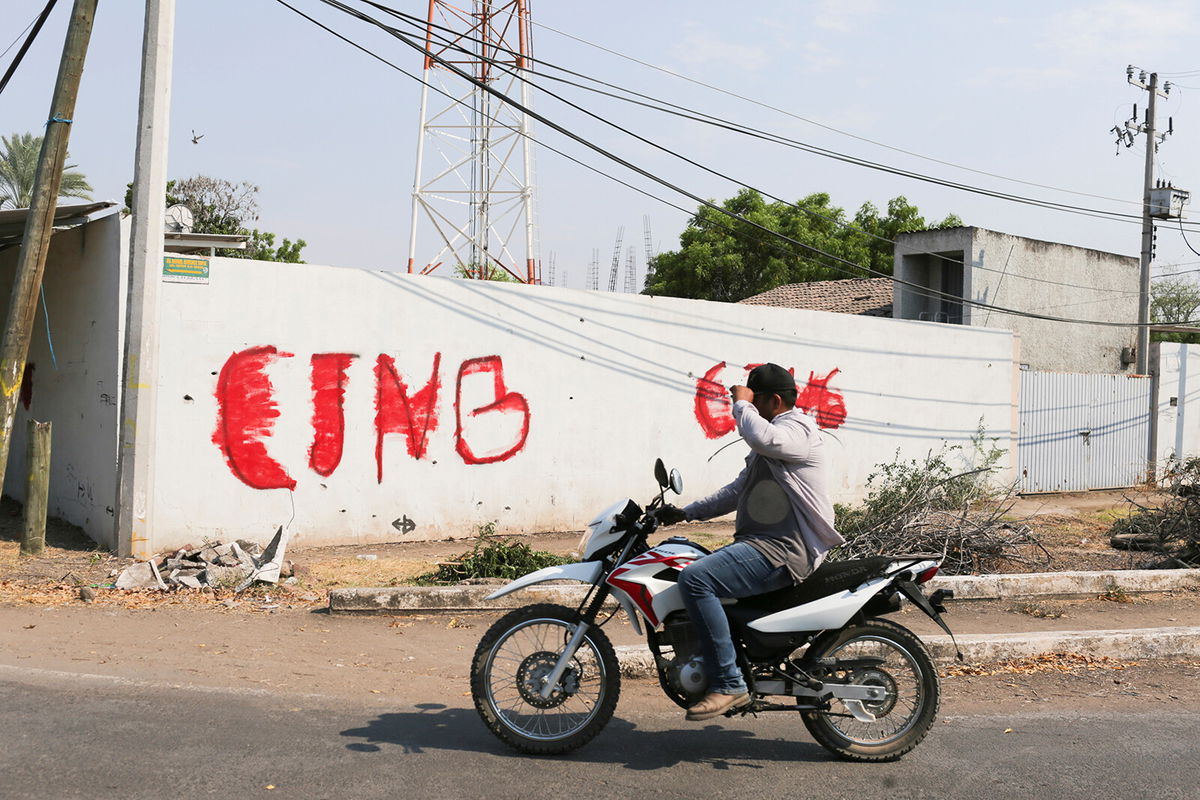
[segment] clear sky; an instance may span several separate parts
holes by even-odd
[[[1118,157],[1111,128],[1145,108],[1147,94],[1126,83],[1126,64],[1174,75],[1177,85],[1159,106],[1161,121],[1173,115],[1175,132],[1158,151],[1160,176],[1200,193],[1200,55],[1196,54],[1200,4],[1131,2],[958,2],[862,0],[763,0],[753,3],[538,0],[532,3],[536,57],[700,111],[871,160],[997,190],[1093,208],[1139,213],[1145,137]],[[273,0],[178,0],[169,175],[180,178],[200,173],[261,185],[259,227],[309,242],[303,256],[310,262],[398,270],[406,263],[420,85],[312,25]],[[705,198],[726,199],[743,183],[792,200],[822,190],[849,211],[903,194],[932,221],[954,211],[969,225],[1132,255],[1140,247],[1140,225],[1046,210],[893,176],[708,128],[570,89],[578,103],[734,180],[711,175],[535,93],[534,108],[585,137]],[[688,216],[539,148],[536,153],[538,241],[543,268],[554,252],[559,283],[582,287],[594,247],[602,252],[604,275],[620,225],[643,267],[642,218],[651,216],[655,249],[673,248]],[[95,186],[95,198],[120,200],[132,175],[143,8],[136,0],[105,0],[100,4],[71,137],[71,159]],[[0,134],[38,130],[45,120],[71,1],[62,0],[0,102]],[[416,75],[421,64],[414,52],[313,0],[289,0]],[[0,50],[8,46],[44,5],[43,0],[0,0]],[[1021,185],[906,155],[817,126],[798,117],[958,165],[1122,202]],[[768,110],[617,57],[562,35],[559,31],[791,112]],[[1200,263],[1173,226],[1159,232],[1158,264],[1195,269]],[[540,127],[534,135],[643,188],[652,184]],[[396,8],[423,15],[426,0],[392,0]],[[653,187],[652,191],[691,211],[695,202]],[[1200,251],[1200,230],[1190,238]]]

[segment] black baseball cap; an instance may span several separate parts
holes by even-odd
[[[774,363],[767,363],[756,367],[750,371],[746,386],[756,394],[763,393],[778,394],[796,390],[796,384],[793,376],[784,368]]]

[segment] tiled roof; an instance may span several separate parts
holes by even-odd
[[[744,299],[740,303],[874,316],[890,317],[892,313],[892,281],[888,278],[869,278],[787,284]]]

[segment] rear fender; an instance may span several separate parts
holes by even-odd
[[[602,571],[602,561],[587,561],[563,565],[546,567],[523,576],[507,584],[489,595],[485,599],[492,600],[539,583],[555,580],[567,580],[576,581],[587,584],[596,584]]]
[[[875,595],[895,580],[890,576],[882,576],[866,582],[852,590],[844,590],[792,608],[782,610],[755,620],[748,624],[750,628],[765,633],[785,633],[834,629],[842,627]]]

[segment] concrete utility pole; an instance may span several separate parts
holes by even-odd
[[[26,364],[32,328],[47,255],[77,95],[98,0],[75,0],[63,50],[35,178],[33,195],[25,226],[0,353],[0,488],[4,481],[19,390]]]
[[[1152,213],[1151,192],[1154,185],[1154,160],[1158,145],[1167,134],[1158,135],[1156,125],[1156,102],[1159,95],[1166,97],[1170,89],[1169,81],[1160,92],[1157,73],[1151,73],[1147,84],[1145,71],[1140,71],[1136,79],[1131,65],[1127,70],[1127,79],[1130,84],[1148,91],[1149,101],[1144,123],[1137,123],[1135,106],[1133,118],[1126,123],[1124,132],[1119,128],[1114,128],[1118,137],[1118,153],[1121,142],[1131,147],[1136,133],[1146,133],[1146,144],[1143,197],[1143,219],[1140,264],[1138,326],[1136,349],[1136,372],[1142,375],[1149,374],[1150,273],[1153,256],[1154,225]]]
[[[117,548],[119,556],[147,555],[153,529],[153,462],[156,437],[156,393],[158,350],[158,297],[162,276],[168,136],[175,0],[146,0],[141,88],[132,205],[132,222],[122,384],[120,442],[118,455]]]

